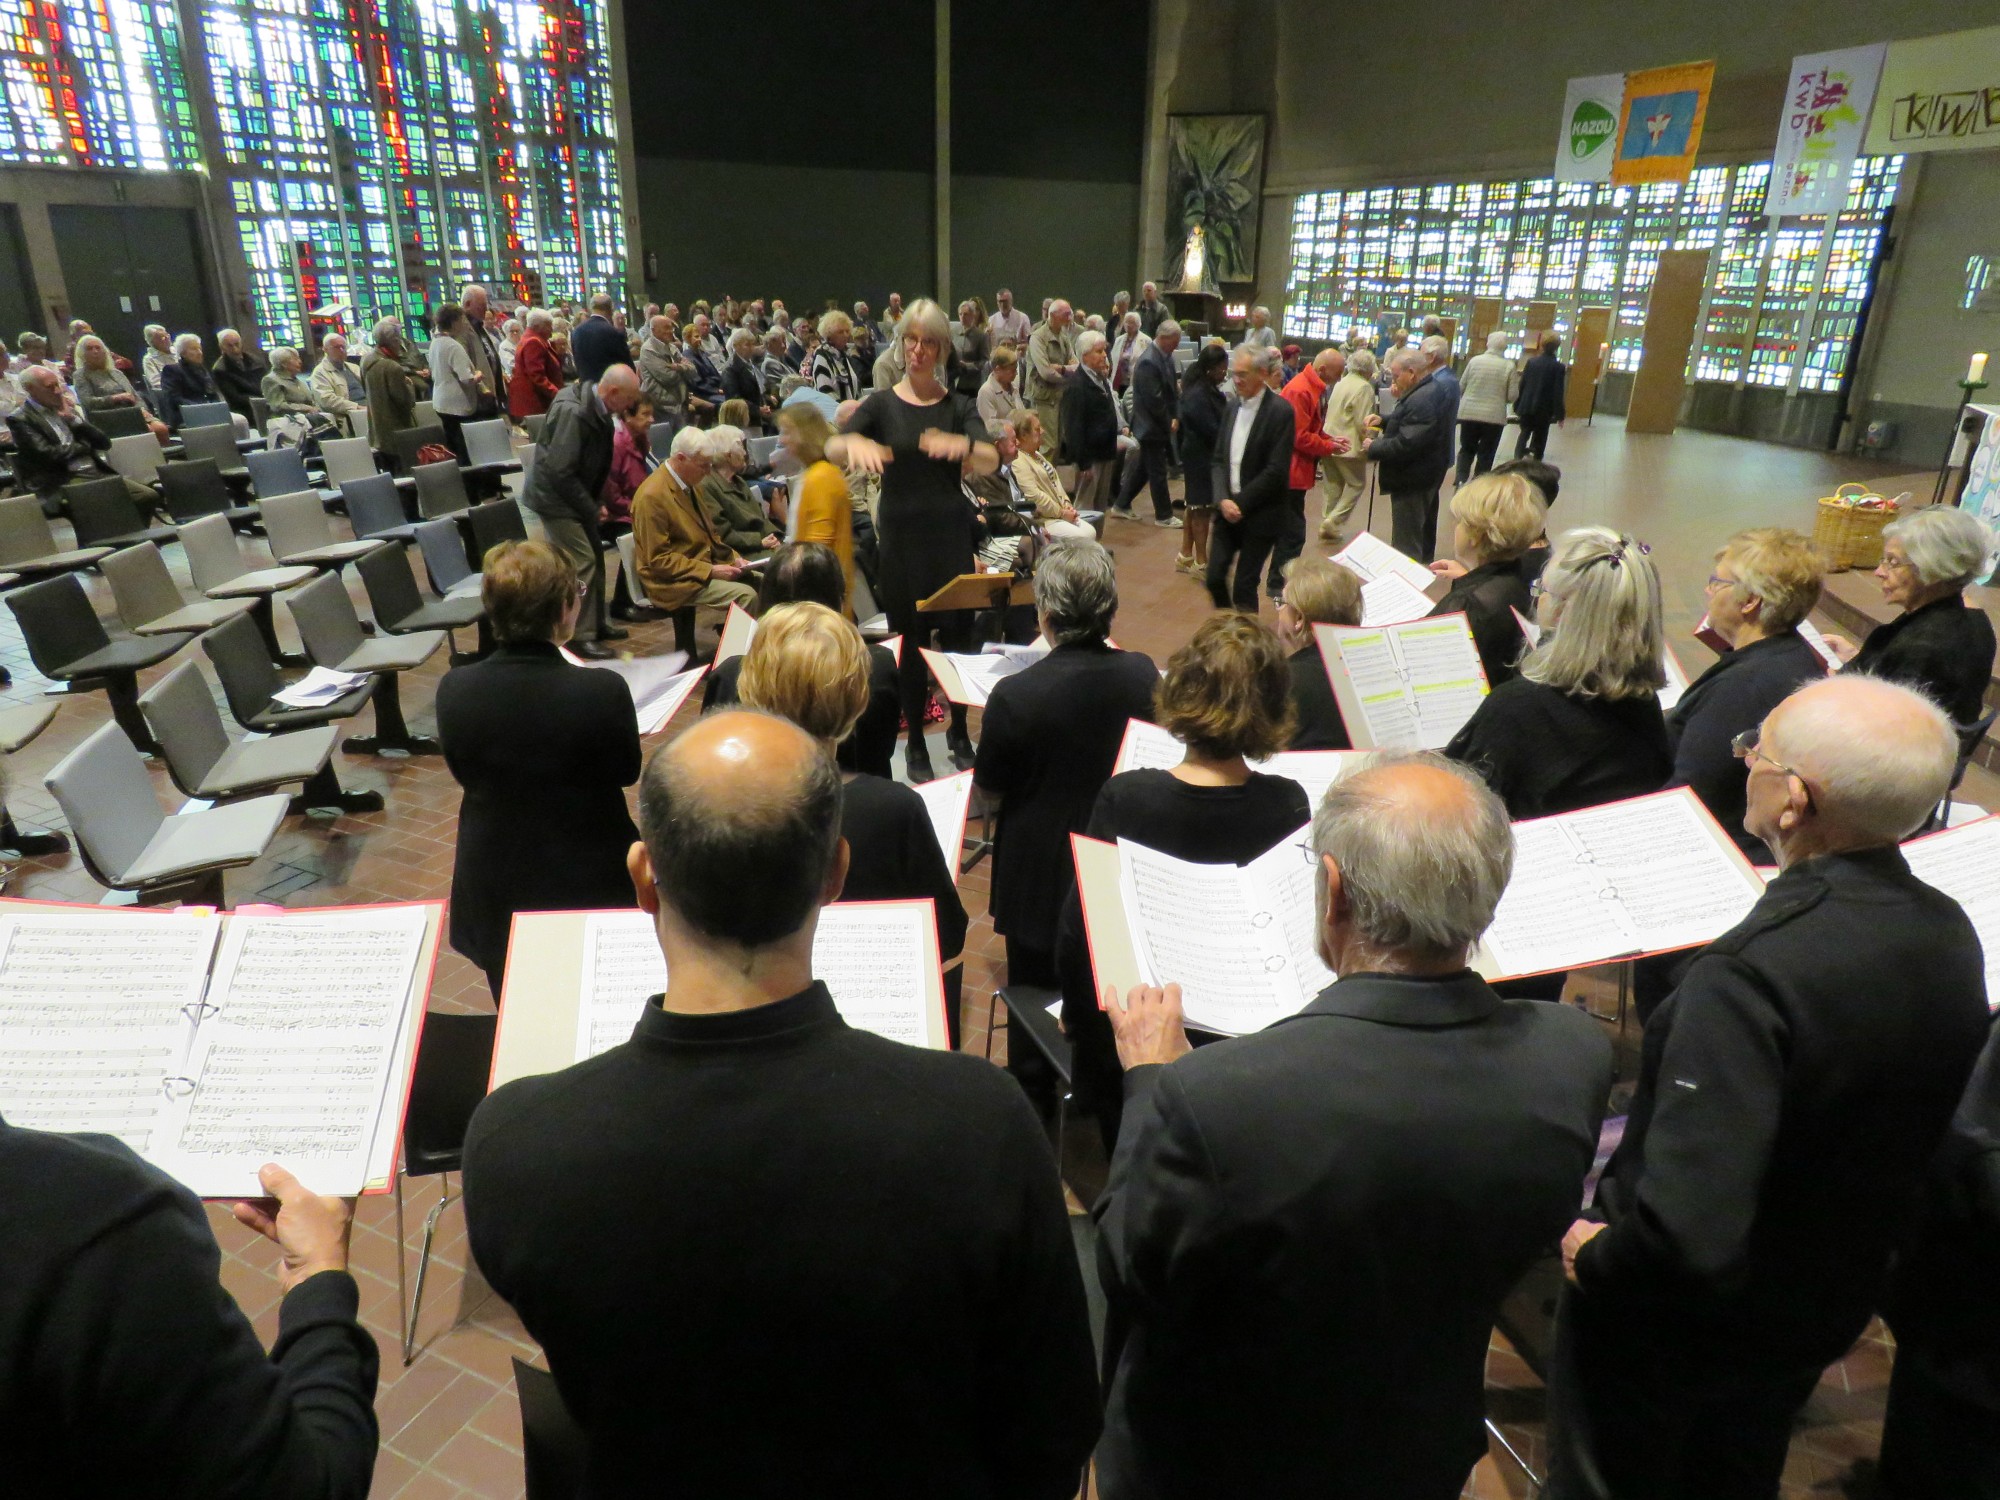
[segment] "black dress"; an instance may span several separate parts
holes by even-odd
[[[483,661],[449,670],[436,689],[436,717],[446,763],[463,790],[450,904],[451,946],[485,971],[498,997],[514,912],[630,908],[636,902],[625,860],[637,837],[623,789],[639,779],[641,752],[633,703],[625,681],[610,672],[577,667],[563,660],[550,642],[504,644]]]
[[[908,787],[880,776],[861,774],[844,783],[841,831],[850,848],[850,863],[841,901],[869,901],[930,898],[935,904],[941,958],[948,963],[963,950],[968,920],[923,801]]]
[[[1444,755],[1478,769],[1506,805],[1510,819],[1521,820],[1570,811],[1660,790],[1673,772],[1673,755],[1657,695],[1615,700],[1574,696],[1517,675],[1491,692],[1446,748]]]
[[[884,778],[892,777],[892,758],[901,719],[897,658],[885,646],[871,643],[868,647],[870,663],[870,693],[868,705],[851,734],[838,747],[837,759],[841,768]],[[719,665],[703,681],[702,710],[739,703],[738,682],[744,658],[737,655]]]
[[[1226,404],[1221,388],[1191,371],[1189,383],[1182,390],[1179,403],[1180,425],[1178,434],[1180,455],[1185,483],[1185,504],[1191,508],[1215,505],[1212,466]]]
[[[1958,726],[1969,726],[1984,714],[1984,694],[1993,674],[1996,646],[1994,629],[1983,610],[1968,606],[1961,594],[1939,599],[1877,627],[1869,635],[1847,669],[1907,684],[1932,696]]]
[[[1513,611],[1532,619],[1533,603],[1521,559],[1485,563],[1461,576],[1433,608],[1432,616],[1464,612],[1490,686],[1496,688],[1516,675],[1516,663],[1528,644]]]
[[[1352,748],[1351,741],[1319,648],[1314,642],[1293,653],[1288,662],[1291,685],[1291,699],[1297,715],[1297,725],[1288,748],[1295,750],[1344,750]]]
[[[1666,721],[1675,756],[1672,784],[1690,786],[1714,818],[1755,864],[1773,863],[1771,852],[1743,827],[1747,794],[1747,764],[1730,748],[1735,735],[1758,726],[1774,708],[1800,686],[1823,677],[1826,667],[1818,654],[1794,629],[1726,652],[1685,691]]]
[[[1310,822],[1311,810],[1304,788],[1290,778],[1254,772],[1241,786],[1197,786],[1159,768],[1114,775],[1097,795],[1085,836],[1110,843],[1124,837],[1175,858],[1205,864],[1246,864]],[[1077,893],[1073,880],[1062,912],[1058,949],[1064,1028],[1073,1048],[1075,1098],[1096,1116],[1108,1152],[1115,1147],[1121,1118],[1122,1078],[1108,1017],[1099,1007]],[[1198,922],[1203,914],[1190,912],[1188,920]]]

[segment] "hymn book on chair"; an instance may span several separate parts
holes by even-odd
[[[1474,713],[1490,689],[1464,613],[1454,613],[1379,628],[1314,625],[1321,655],[1351,739],[1357,749],[1411,750],[1443,748]]]
[[[26,1128],[111,1134],[203,1198],[261,1197],[257,1169],[276,1160],[320,1192],[341,1195],[385,1191],[392,1180],[410,1080],[442,927],[443,903],[229,913],[120,910],[0,901],[0,1114]]]

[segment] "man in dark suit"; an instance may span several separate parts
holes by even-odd
[[[611,321],[615,305],[611,296],[600,293],[590,298],[589,315],[577,323],[571,331],[570,346],[580,382],[593,385],[613,364],[633,364],[626,334]]]
[[[6,420],[15,449],[14,466],[18,485],[41,498],[44,510],[52,516],[58,513],[60,491],[68,482],[100,478],[113,472],[100,456],[109,448],[109,438],[91,423],[70,398],[54,368],[36,366],[19,377],[24,401]],[[160,498],[150,489],[129,479],[125,485],[143,514],[158,508]]]
[[[534,462],[521,502],[541,518],[549,541],[569,560],[586,595],[570,650],[589,659],[605,659],[610,653],[601,640],[623,638],[627,633],[604,620],[603,569],[598,530],[599,497],[611,466],[614,419],[638,397],[638,378],[628,365],[612,366],[594,386],[579,381],[563,388],[550,407],[536,445]]]
[[[1561,337],[1551,330],[1542,336],[1538,354],[1528,360],[1522,370],[1514,405],[1520,428],[1513,457],[1520,459],[1525,453],[1539,460],[1544,456],[1550,425],[1562,423],[1566,410],[1566,368],[1557,356]]]
[[[1378,486],[1390,496],[1392,512],[1392,546],[1426,564],[1435,554],[1440,485],[1452,466],[1456,401],[1436,377],[1422,351],[1406,347],[1393,352],[1390,359],[1395,406],[1383,420],[1381,434],[1363,444],[1363,454],[1378,463]]]
[[[707,314],[697,314],[690,324],[685,344],[685,355],[693,369],[687,381],[691,398],[712,408],[719,405],[724,398],[722,377],[707,347],[712,340]]]
[[[819,912],[846,880],[839,773],[830,756],[792,723],[764,714],[728,710],[705,718],[655,755],[640,784],[642,844],[629,861],[640,905],[653,916],[669,977],[626,1044],[552,1075],[509,1082],[482,1102],[467,1133],[464,1187],[469,1240],[477,1265],[542,1346],[568,1406],[588,1437],[592,1495],[952,1495],[1064,1500],[1075,1493],[1100,1423],[1084,1295],[1055,1165],[1036,1117],[1012,1081],[978,1058],[911,1047],[848,1026],[812,965]]]
[[[1115,484],[1126,443],[1109,378],[1108,346],[1103,334],[1087,331],[1077,337],[1077,367],[1065,378],[1058,408],[1058,425],[1061,447],[1059,461],[1077,466],[1078,474],[1074,502],[1079,511],[1107,511],[1116,494]]]
[[[1328,791],[1312,827],[1320,958],[1342,976],[1299,1014],[1260,1033],[1188,1052],[1177,986],[1106,997],[1126,1079],[1127,1104],[1107,1187],[1096,1208],[1111,1384],[1096,1472],[1104,1499],[1335,1494],[1386,1500],[1454,1500],[1483,1452],[1483,1369],[1497,1307],[1535,1259],[1549,1251],[1580,1200],[1611,1075],[1611,1050],[1597,1025],[1575,1009],[1502,999],[1465,964],[1508,882],[1514,846],[1504,807],[1477,777],[1430,754],[1409,754],[1354,774]]]
[[[1551,1500],[1767,1500],[1777,1492],[1793,1421],[1828,1364],[1846,1353],[1877,1307],[1889,1261],[1987,1033],[1981,945],[1959,904],[1915,878],[1897,847],[1941,799],[1957,759],[1957,737],[1937,706],[1898,684],[1845,675],[1801,689],[1768,715],[1750,747],[1746,826],[1775,852],[1781,872],[1744,921],[1699,953],[1681,984],[1647,1023],[1640,1078],[1622,1141],[1599,1187],[1595,1210],[1563,1240],[1572,1282],[1562,1302],[1552,1380]]]
[[[1236,392],[1224,415],[1215,450],[1212,491],[1219,501],[1210,540],[1207,586],[1216,607],[1257,613],[1258,581],[1265,562],[1280,538],[1295,435],[1292,407],[1268,383],[1281,362],[1277,349],[1245,342],[1231,352],[1230,375]],[[1230,574],[1232,562],[1237,570],[1232,588]]]
[[[1115,512],[1129,517],[1141,483],[1150,485],[1156,526],[1176,527],[1167,480],[1179,395],[1173,356],[1182,336],[1178,323],[1170,319],[1160,323],[1152,344],[1138,357],[1132,376],[1132,434],[1139,447],[1138,461],[1128,464]]]
[[[769,422],[772,410],[772,397],[767,393],[765,382],[754,362],[758,357],[759,337],[747,329],[738,328],[729,335],[730,358],[722,370],[722,396],[724,400],[741,399],[747,404],[749,425],[761,427]]]

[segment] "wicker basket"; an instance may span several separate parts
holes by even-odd
[[[1841,485],[1833,496],[1819,498],[1812,540],[1829,572],[1860,568],[1873,568],[1880,562],[1883,548],[1882,531],[1900,515],[1898,501],[1871,493],[1865,485],[1853,483]]]

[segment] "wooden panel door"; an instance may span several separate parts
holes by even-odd
[[[1613,308],[1601,306],[1586,306],[1579,309],[1574,349],[1567,383],[1565,417],[1581,420],[1591,415],[1595,385],[1601,374],[1604,350],[1611,337]]]
[[[1627,432],[1669,434],[1675,430],[1685,393],[1688,358],[1708,277],[1709,249],[1665,251],[1661,253],[1648,305],[1639,366],[1633,385],[1627,416]]]
[[[116,351],[136,361],[144,353],[143,326],[160,322],[173,336],[187,331],[201,334],[212,352],[216,326],[203,271],[194,213],[189,209],[136,206],[54,205],[50,216],[73,316],[85,318]]]

